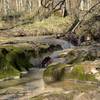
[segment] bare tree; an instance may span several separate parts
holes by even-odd
[[[66,7],[66,5],[65,0],[60,0],[56,3],[55,4],[55,0],[41,0],[41,4],[43,7],[48,9],[51,13],[54,12],[59,11],[57,10],[62,10],[62,15],[65,15]]]

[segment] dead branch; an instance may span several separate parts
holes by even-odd
[[[65,0],[63,0],[59,1],[55,6],[54,4],[54,0],[41,0],[41,5],[45,8],[49,9],[49,11],[51,7],[51,12],[55,12],[61,9],[62,6],[65,2]]]
[[[78,21],[78,22],[72,30],[72,32],[76,32],[75,31],[78,27],[83,21],[86,15],[91,12],[91,10],[95,8],[96,6],[100,4],[100,1],[94,5],[84,14],[82,19]]]

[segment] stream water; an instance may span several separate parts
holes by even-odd
[[[20,79],[16,80],[11,80],[3,82],[0,83],[0,87],[4,87],[1,89],[0,90],[0,100],[29,100],[30,97],[33,96],[37,95],[43,92],[44,88],[44,84],[42,76],[43,76],[43,71],[44,69],[35,68],[29,72],[26,76]]]
[[[39,68],[33,68],[30,72],[20,79],[14,80],[9,80],[0,82],[0,100],[30,100],[28,99],[34,96],[38,95],[44,92],[51,91],[49,90],[45,90],[45,86],[43,80],[43,71],[46,69],[41,68],[43,69]],[[63,49],[67,49],[68,48],[73,47],[71,44],[66,41],[57,39],[52,38],[54,39],[50,40],[52,39],[39,39],[39,43],[40,42],[42,41],[43,43],[52,44],[59,44],[61,45]],[[55,59],[58,53],[62,51],[53,51],[55,52],[51,55],[52,59],[54,58]],[[32,38],[29,39],[32,40]],[[22,41],[21,38],[20,40]],[[17,40],[19,40],[18,38]]]

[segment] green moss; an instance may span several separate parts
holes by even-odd
[[[44,72],[44,81],[48,84],[52,82],[60,81],[63,80],[68,79],[72,79],[86,81],[96,81],[95,76],[96,75],[90,74],[85,72],[84,67],[82,64],[69,65],[65,64],[58,63],[54,63],[48,66],[48,67]],[[72,65],[73,67],[73,68],[71,71],[70,68]]]
[[[76,78],[80,80],[85,80],[85,73],[84,69],[82,65],[78,65],[74,67],[71,73],[74,79],[75,78]]]
[[[59,69],[59,70],[65,67],[66,64],[56,63],[52,63],[54,64],[50,64],[46,70],[44,72],[45,75],[48,76],[52,74],[52,71],[56,70],[54,69]]]
[[[29,62],[30,55],[28,55],[27,51],[26,53],[27,49],[18,47],[1,47],[0,50],[0,78],[6,77],[19,75],[20,71],[22,71],[27,70],[28,72],[29,68],[33,67]]]
[[[84,65],[78,64],[76,65],[74,65],[73,69],[70,73],[66,73],[66,78],[70,79],[74,79],[88,81],[95,81],[96,79],[95,80],[95,75],[91,74],[85,73],[83,66]]]
[[[27,58],[24,52],[25,51],[14,51],[10,53],[6,56],[8,61],[10,62],[8,63],[10,63],[17,69],[21,71],[26,70],[28,70],[28,66],[30,69],[30,65],[28,61],[29,60],[28,57]]]
[[[0,79],[8,77],[19,76],[20,76],[20,72],[17,70],[12,66],[8,64],[6,64],[6,68],[4,68],[4,69],[0,71]]]
[[[45,82],[49,81],[45,79],[49,77],[50,79],[51,77],[51,81],[59,81],[63,79],[65,74],[65,68],[68,66],[65,64],[58,63],[54,63],[48,66],[48,67],[44,72],[44,78]]]
[[[86,74],[85,77],[86,75],[86,80],[92,81],[96,81],[95,76],[96,75],[90,74]]]

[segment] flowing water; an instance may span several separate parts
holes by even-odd
[[[0,87],[3,87],[3,89],[0,89],[0,100],[27,100],[32,96],[40,94],[44,89],[44,84],[42,76],[43,76],[43,70],[45,69],[41,69],[35,68],[33,69],[31,69],[33,70],[29,72],[26,76],[21,79],[15,80],[11,80],[3,82],[0,83]]]

